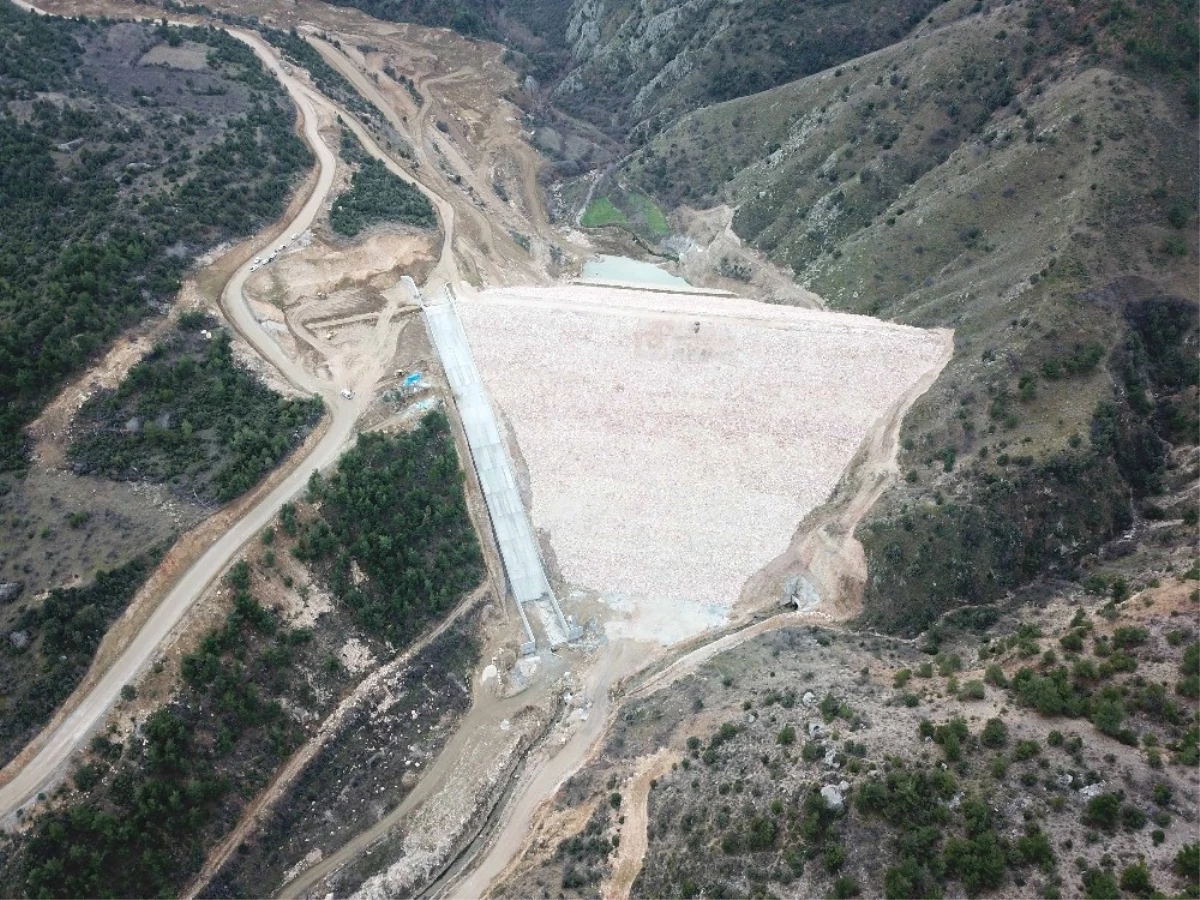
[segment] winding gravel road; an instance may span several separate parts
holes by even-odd
[[[178,579],[132,642],[68,716],[36,738],[37,753],[22,764],[22,756],[0,774],[0,825],[12,826],[16,813],[64,773],[74,751],[86,741],[118,698],[121,689],[146,668],[190,608],[236,556],[241,547],[271,522],[282,505],[305,489],[311,470],[329,466],[338,458],[353,436],[355,425],[366,408],[377,372],[365,373],[355,388],[354,400],[344,400],[339,393],[340,387],[319,378],[291,359],[260,325],[249,309],[243,288],[249,273],[249,261],[233,274],[222,293],[221,304],[230,321],[261,357],[273,365],[299,390],[323,397],[331,417],[324,434],[303,459],[294,460],[291,473],[229,529]],[[333,183],[336,159],[318,133],[316,105],[347,115],[322,96],[282,70],[266,44],[255,35],[235,29],[228,32],[249,45],[284,86],[296,104],[304,123],[304,138],[317,157],[318,184],[301,210],[279,233],[298,233],[309,228],[327,199]],[[444,219],[445,241],[437,272],[443,277],[455,275],[450,251],[453,219]],[[398,168],[356,122],[350,123],[370,153]],[[46,12],[20,0],[11,0],[21,8],[42,14]],[[448,204],[437,203],[443,215]]]

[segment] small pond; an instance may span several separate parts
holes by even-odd
[[[685,280],[666,271],[657,265],[622,256],[602,255],[584,262],[583,278],[591,280],[604,280],[657,285],[672,287],[690,287]]]

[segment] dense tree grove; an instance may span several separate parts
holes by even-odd
[[[352,237],[371,225],[383,222],[396,222],[432,228],[437,221],[432,204],[418,189],[389,171],[383,163],[374,159],[365,159],[352,177],[351,187],[334,201],[330,215],[330,225],[338,233]]]
[[[466,509],[461,474],[445,414],[429,413],[413,433],[394,435],[363,433],[356,447],[343,456],[335,473],[325,479],[315,472],[309,486],[310,499],[320,503],[320,517],[305,524],[296,547],[296,555],[325,569],[334,593],[349,605],[365,629],[396,644],[407,642],[481,578],[483,571],[480,549]],[[360,567],[367,580],[356,584],[351,565]]]
[[[76,471],[122,479],[168,481],[204,500],[228,501],[251,487],[298,445],[321,414],[321,399],[285,400],[234,361],[228,332],[204,315],[184,316],[179,331],[132,369],[117,390],[99,392],[84,404],[77,419],[80,431],[68,450]],[[202,328],[213,329],[211,341],[202,337]]]
[[[1155,296],[1127,307],[1124,313],[1128,331],[1112,353],[1112,364],[1124,390],[1097,410],[1092,429],[1093,442],[1100,453],[1111,455],[1137,497],[1161,493],[1170,444],[1200,443],[1200,418],[1197,414],[1195,388],[1200,379],[1200,369],[1196,357],[1200,313],[1195,303],[1181,298]]]
[[[1200,419],[1196,412],[1196,387],[1200,377],[1196,354],[1200,316],[1194,302],[1153,293],[1128,304],[1124,311],[1125,334],[1109,352],[1098,344],[1080,347],[1041,366],[1046,379],[1056,380],[1106,364],[1114,376],[1113,394],[1096,405],[1086,446],[1077,440],[1044,461],[1031,456],[997,457],[1003,470],[972,475],[971,503],[949,500],[907,511],[895,521],[876,519],[860,531],[869,562],[868,599],[887,598],[868,605],[868,619],[885,627],[915,633],[966,598],[990,601],[1044,573],[1071,574],[1083,550],[1123,532],[1133,521],[1131,501],[1163,493],[1170,448],[1200,442]],[[992,402],[989,416],[1002,422],[1017,404],[1004,393]],[[928,552],[936,544],[943,552]]]
[[[105,82],[111,73],[85,54],[85,48],[106,42],[109,31],[98,23],[33,16],[8,5],[0,7],[0,235],[0,469],[21,467],[25,455],[22,429],[66,378],[78,372],[121,330],[143,317],[177,290],[180,277],[193,255],[233,235],[247,233],[280,213],[295,176],[311,164],[311,155],[293,131],[294,115],[281,90],[246,46],[220,30],[143,26],[144,45],[191,42],[207,49],[209,71],[163,75],[157,68],[146,79],[188,79],[188,96],[175,102],[194,108],[183,114],[134,85],[133,96],[115,94]],[[41,96],[47,91],[70,99],[53,103]]]
[[[8,761],[27,743],[83,678],[109,625],[122,613],[159,559],[158,551],[142,555],[114,570],[99,572],[92,583],[84,587],[52,590],[41,604],[30,604],[19,615],[8,638],[0,642],[0,706],[5,712],[0,718],[0,763]]]
[[[327,710],[347,686],[349,675],[333,654],[344,639],[345,630],[289,628],[278,611],[263,606],[254,595],[251,567],[243,559],[224,578],[234,600],[224,623],[207,634],[180,663],[181,687],[168,704],[151,713],[138,738],[122,744],[100,735],[92,744],[91,759],[74,773],[81,800],[41,815],[0,862],[0,895],[54,897],[145,897],[175,894],[199,870],[205,855],[307,733],[301,719],[285,709]],[[296,555],[314,562],[346,605],[330,615],[355,617],[369,635],[385,638],[397,651],[481,578],[481,554],[466,509],[457,460],[445,414],[431,412],[411,434],[363,434],[329,477],[312,476],[309,497],[320,504],[320,516],[308,520],[290,504],[280,512],[281,531],[297,538]],[[76,628],[102,635],[86,606],[70,621],[46,630],[68,642]],[[351,575],[352,559],[366,579]]]
[[[303,727],[285,712],[278,698],[281,693],[302,694],[307,685],[294,671],[300,666],[317,670],[319,661],[308,650],[312,632],[284,627],[277,614],[260,605],[243,584],[235,592],[234,608],[222,626],[208,634],[197,651],[183,658],[184,688],[172,703],[153,712],[143,726],[141,738],[123,745],[100,735],[92,744],[94,759],[75,773],[75,785],[85,794],[83,801],[41,816],[20,851],[0,873],[5,890],[37,897],[153,897],[177,893],[202,862],[209,843],[233,823],[242,802],[264,786],[272,771],[303,737]]]
[[[1129,501],[1114,488],[1118,481],[1113,463],[1095,454],[1064,452],[1040,466],[1018,467],[1009,478],[991,477],[978,488],[975,502],[931,505],[907,515],[898,527],[883,521],[870,522],[860,531],[871,571],[868,589],[874,597],[892,590],[905,601],[893,609],[874,608],[868,616],[882,626],[915,634],[932,623],[942,613],[960,603],[963,596],[989,602],[1047,569],[1069,566],[1075,544],[1114,536],[1130,523]],[[935,538],[954,552],[929,552]]]
[[[238,23],[257,29],[265,39],[280,50],[284,55],[306,71],[321,92],[349,110],[366,119],[372,118],[376,113],[373,107],[359,95],[347,79],[325,61],[318,51],[294,29],[290,31],[284,31],[264,26],[253,20]]]
[[[493,36],[494,32],[488,21],[498,12],[499,4],[485,0],[337,0],[336,5],[355,7],[377,18],[395,21],[409,21],[433,27],[447,27],[467,36]],[[516,6],[524,7],[530,6],[529,0],[524,0]]]

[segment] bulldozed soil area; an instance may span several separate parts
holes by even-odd
[[[898,398],[939,360],[946,336],[859,317],[763,304],[744,299],[573,285],[495,290],[465,296],[458,306],[480,371],[526,466],[534,526],[547,536],[562,577],[569,587],[595,591],[616,606],[647,598],[702,627],[733,604],[745,582],[785,548],[800,519],[827,498],[869,430]]]

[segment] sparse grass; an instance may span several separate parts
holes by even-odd
[[[629,221],[626,215],[616,207],[608,197],[594,198],[581,218],[581,225],[591,228],[615,225],[628,225]]]
[[[645,224],[651,235],[657,238],[670,234],[671,229],[665,214],[657,204],[647,195],[637,192],[630,192],[626,198],[627,202],[632,209],[636,218],[640,219]]]
[[[936,0],[902,0],[882,6],[862,0],[850,0],[836,5],[780,4],[770,0],[745,0],[735,6],[697,9],[696,14],[668,19],[653,17],[639,4],[622,3],[609,8],[599,52],[584,55],[574,69],[578,88],[556,99],[571,115],[592,122],[605,131],[619,131],[636,122],[650,125],[704,105],[761,91],[827,69],[900,38],[937,5]],[[651,21],[658,35],[646,44],[654,51],[629,54],[624,44],[634,34],[644,35]],[[644,100],[635,106],[630,102],[634,93],[644,89]],[[664,79],[660,77],[670,71],[663,66],[687,60]],[[612,65],[618,54],[622,64]]]

